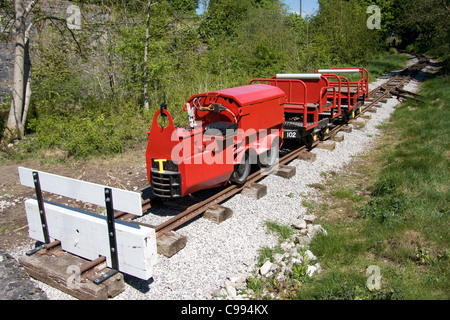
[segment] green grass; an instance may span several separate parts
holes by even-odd
[[[43,162],[64,163],[71,159],[86,159],[100,156],[120,154],[138,144],[144,145],[147,137],[146,133],[150,126],[153,115],[159,105],[152,104],[150,112],[144,113],[133,100],[119,98],[101,99],[97,97],[86,96],[74,103],[67,92],[67,100],[49,99],[34,94],[32,107],[28,118],[26,139],[15,144],[14,148],[6,148],[6,144],[0,144],[0,162],[15,161],[39,157]],[[237,79],[235,74],[229,79],[207,75],[208,85],[197,85],[197,89],[189,82],[172,87],[177,91],[169,96],[178,103],[169,103],[169,109],[176,125],[186,126],[187,116],[180,106],[197,90],[203,91],[214,90],[229,85],[246,85],[249,80],[241,73]],[[404,65],[408,57],[394,52],[384,52],[379,54],[375,60],[365,65],[369,71],[371,80],[392,70],[398,69]],[[4,115],[0,124],[0,138],[3,131],[9,108],[9,104],[0,104],[0,115]],[[78,86],[75,81],[72,86]]]
[[[363,67],[367,69],[369,73],[369,81],[372,82],[377,78],[384,75],[389,72],[401,69],[405,66],[407,61],[410,59],[407,55],[398,53],[395,49],[392,49],[388,52],[382,52],[371,58],[370,62],[364,64],[360,66],[350,65],[341,65],[341,67]],[[348,74],[346,77],[351,81],[356,81],[360,79],[360,74]]]
[[[355,220],[363,221],[359,208],[366,202],[368,190],[363,185],[368,182],[367,174],[375,172],[372,167],[366,168],[361,167],[360,175],[352,183],[342,184],[341,177],[335,172],[321,172],[321,178],[330,179],[323,184],[313,184],[309,186],[324,193],[324,199],[332,199],[323,203],[302,199],[302,206],[306,207],[308,214],[314,214],[321,215],[325,212],[330,215],[320,222],[328,232],[328,236],[318,234],[312,244],[312,252],[320,254],[319,262],[326,268],[323,274],[312,278],[306,276],[306,265],[299,265],[295,267],[290,277],[281,283],[272,277],[266,278],[250,277],[247,282],[247,288],[252,291],[252,296],[258,299],[267,298],[267,292],[274,293],[280,299],[385,299],[393,300],[403,298],[403,291],[396,287],[390,286],[384,287],[380,290],[371,291],[366,288],[367,277],[365,273],[367,266],[376,263],[366,259],[367,248],[372,246],[372,239],[361,237],[366,231],[361,229],[364,224],[359,223],[355,225]],[[292,239],[294,230],[290,226],[282,225],[272,221],[266,221],[267,230],[279,237],[279,245],[274,248],[264,246],[259,252],[257,268],[268,260],[273,262],[273,254],[283,252],[280,247],[280,243]],[[374,62],[367,67],[371,73],[371,79],[382,75],[389,71],[398,69],[404,66],[408,58],[393,52],[383,54]],[[390,272],[394,272],[398,269],[393,268]],[[288,197],[295,196],[289,193]],[[365,159],[368,164],[370,159]],[[330,185],[334,187],[329,190]]]
[[[449,66],[447,62],[439,74],[424,83],[420,92],[424,103],[410,101],[399,106],[393,115],[389,124],[384,126],[385,135],[380,146],[351,167],[353,171],[349,176],[339,176],[332,179],[324,195],[326,202],[317,204],[315,212],[321,217],[319,223],[328,231],[328,236],[319,235],[311,242],[311,249],[318,258],[325,270],[316,280],[307,282],[296,294],[297,299],[450,299],[449,265],[450,259],[449,214],[450,148],[449,144],[450,106],[450,89]],[[368,277],[366,270],[369,265],[379,266],[381,273],[381,289],[370,292],[366,285]],[[359,192],[371,194],[367,201]]]
[[[281,242],[292,237],[294,230],[291,226],[282,224],[272,221],[266,221],[266,226],[269,231],[274,233],[277,235]]]

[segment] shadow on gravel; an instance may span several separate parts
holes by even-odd
[[[0,247],[0,300],[48,300],[46,293],[39,288],[31,281],[29,276],[16,260],[9,255],[2,249]]]

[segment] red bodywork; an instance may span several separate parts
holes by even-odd
[[[276,87],[262,84],[233,88],[195,95],[188,100],[184,108],[190,115],[191,126],[187,128],[175,127],[171,115],[167,110],[162,111],[167,117],[168,125],[163,127],[158,124],[161,111],[156,112],[149,135],[146,157],[148,179],[153,188],[154,194],[161,197],[175,197],[184,196],[200,190],[224,185],[228,183],[236,164],[240,163],[244,154],[248,152],[258,155],[268,150],[273,140],[278,137],[281,145],[282,137],[282,128],[284,120],[284,104],[287,97],[282,90]]]

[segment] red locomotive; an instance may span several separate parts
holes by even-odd
[[[166,110],[162,109],[155,114],[149,136],[146,157],[148,179],[153,188],[153,193],[157,196],[164,198],[180,197],[204,189],[226,185],[229,181],[239,184],[244,184],[250,172],[251,164],[257,163],[261,166],[271,166],[276,163],[279,148],[282,143],[284,116],[285,93],[279,88],[269,85],[260,84],[244,86],[194,95],[187,102],[184,107],[189,116],[189,128],[175,127],[170,113]],[[161,126],[157,121],[163,114],[168,120],[167,126]]]
[[[270,167],[277,163],[279,150],[284,140],[298,141],[308,145],[327,133],[330,125],[336,120],[347,120],[355,116],[368,96],[369,73],[365,68],[337,68],[335,69],[320,69],[308,74],[279,74],[267,79],[252,79],[248,85],[211,92],[193,95],[183,107],[189,117],[189,127],[185,128],[175,127],[171,114],[163,108],[155,114],[149,135],[146,157],[148,179],[156,196],[164,198],[181,197],[200,190],[226,185],[230,182],[243,185],[249,175],[252,164],[257,164],[261,167]],[[361,78],[356,81],[351,81],[338,73],[357,73],[361,73]],[[168,124],[164,127],[157,122],[162,118],[167,118]]]

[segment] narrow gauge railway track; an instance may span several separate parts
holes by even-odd
[[[267,175],[276,171],[277,167],[281,167],[286,165],[298,157],[301,153],[313,148],[320,142],[316,140],[309,149],[307,146],[302,146],[294,150],[290,150],[280,158],[277,165],[269,171],[261,169],[251,174],[243,186],[231,185],[218,192],[206,199],[193,204],[185,204],[185,209],[181,212],[168,220],[156,226],[130,220],[133,216],[123,212],[119,212],[115,214],[116,219],[126,220],[137,224],[151,227],[155,229],[157,238],[181,226],[187,222],[202,214],[210,208],[230,198],[251,184],[263,179]],[[391,96],[393,92],[402,87],[407,83],[422,69],[427,65],[429,61],[425,56],[417,55],[418,62],[410,66],[391,78],[387,81],[369,92],[369,99],[361,108],[361,114],[382,100]],[[143,212],[145,212],[155,205],[158,206],[159,199],[151,198],[147,198],[142,202],[143,208]],[[344,127],[347,123],[339,123],[334,126],[322,140],[327,140],[333,136]],[[355,118],[359,117],[358,113]]]

